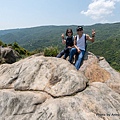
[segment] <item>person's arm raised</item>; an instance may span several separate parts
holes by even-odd
[[[96,41],[95,40],[95,30],[92,30],[92,37],[90,37],[87,33],[86,35],[86,39],[92,42]]]
[[[66,41],[64,37],[64,34],[61,35],[62,41],[63,42],[61,43],[66,44]]]

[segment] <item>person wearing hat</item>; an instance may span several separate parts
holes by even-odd
[[[95,38],[95,30],[92,30],[92,36],[91,38],[88,34],[84,34],[83,29],[83,27],[82,26],[78,26],[76,30],[77,32],[77,36],[75,37],[74,44],[74,48],[71,49],[70,53],[69,62],[72,63],[73,57],[75,54],[78,54],[78,59],[76,61],[75,66],[77,70],[79,70],[81,63],[85,53],[86,49],[86,40],[88,40],[92,42],[94,42]]]

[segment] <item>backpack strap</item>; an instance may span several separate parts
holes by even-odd
[[[75,34],[74,39],[77,40],[77,35],[76,36]]]
[[[65,40],[67,40],[68,36],[67,37],[66,35]]]
[[[87,42],[86,34],[85,35],[85,52],[87,48],[87,43],[86,40]]]

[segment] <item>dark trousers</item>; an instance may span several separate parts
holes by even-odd
[[[66,48],[60,52],[57,56],[57,58],[60,58],[64,55],[63,59],[65,59],[69,56],[71,48]]]

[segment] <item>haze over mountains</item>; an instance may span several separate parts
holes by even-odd
[[[16,42],[23,47],[31,51],[36,49],[40,49],[41,50],[46,47],[53,46],[58,46],[59,49],[61,49],[64,47],[61,42],[61,33],[65,33],[66,29],[68,28],[72,28],[74,32],[74,35],[76,35],[76,27],[78,26],[73,25],[71,26],[44,26],[29,28],[20,29],[2,30],[0,32],[0,40],[1,40],[6,43],[11,43]],[[114,65],[118,66],[117,69],[119,69],[120,64],[119,60],[120,60],[120,22],[118,23],[99,24],[97,24],[89,26],[84,26],[84,32],[90,35],[91,35],[91,30],[94,29],[96,30],[96,34],[95,41],[93,44],[88,44],[88,50],[93,52],[93,53],[97,55],[104,56],[111,65],[114,66]]]

